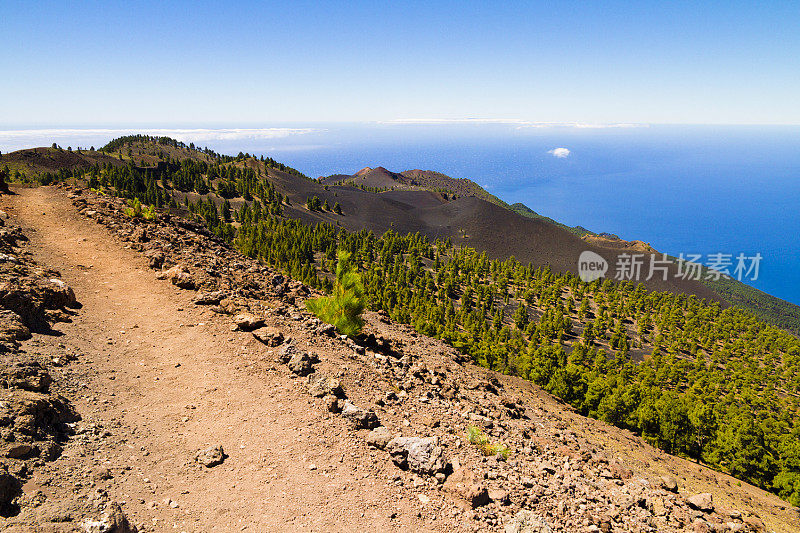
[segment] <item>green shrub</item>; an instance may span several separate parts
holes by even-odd
[[[141,216],[142,212],[142,207],[140,201],[135,198],[128,201],[128,207],[124,209],[124,214],[130,218],[136,218]]]
[[[504,459],[508,458],[510,451],[508,447],[499,443],[491,443],[491,442],[481,429],[473,425],[469,425],[467,428],[467,438],[470,443],[475,445],[485,456],[500,456]]]
[[[323,321],[334,326],[340,333],[350,336],[357,335],[363,329],[364,321],[360,316],[365,308],[364,289],[361,277],[350,262],[350,253],[339,251],[335,283],[331,295],[317,298],[306,302],[307,308]]]
[[[155,206],[143,206],[137,197],[128,201],[128,208],[125,208],[124,213],[130,218],[143,218],[147,220],[152,220],[156,218]]]

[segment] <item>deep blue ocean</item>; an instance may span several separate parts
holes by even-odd
[[[758,279],[747,283],[776,296],[800,305],[800,126],[663,126],[596,128],[568,126],[533,127],[514,124],[461,123],[457,124],[416,124],[290,125],[311,130],[297,134],[266,136],[233,129],[224,135],[184,133],[185,138],[224,153],[245,152],[269,155],[313,177],[335,173],[352,173],[366,166],[382,166],[394,171],[420,168],[471,179],[508,203],[522,202],[534,210],[568,225],[581,225],[593,231],[613,233],[625,239],[646,241],[658,250],[674,255],[694,253],[762,254]],[[100,144],[115,135],[110,132],[78,137],[72,145]],[[0,130],[0,150],[19,147],[10,142]],[[558,158],[550,151],[565,147],[570,154]],[[69,145],[69,135],[57,141],[63,146]]]

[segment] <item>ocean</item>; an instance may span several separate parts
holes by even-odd
[[[776,296],[800,305],[800,126],[720,126],[616,125],[607,128],[582,125],[548,125],[513,122],[466,121],[450,123],[301,124],[239,127],[162,126],[159,131],[225,153],[266,154],[313,177],[339,173],[349,174],[367,166],[382,166],[394,171],[413,169],[435,170],[457,178],[470,178],[507,203],[521,202],[539,213],[569,225],[581,225],[593,231],[612,233],[628,240],[642,240],[671,255],[701,254],[762,255],[757,279],[745,282]],[[24,146],[49,145],[55,140],[62,146],[99,146],[122,131],[116,126],[101,128],[52,128],[46,131],[17,128],[0,129],[0,149],[4,152]]]

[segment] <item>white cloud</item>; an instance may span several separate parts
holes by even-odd
[[[90,144],[101,144],[114,138],[126,135],[139,134],[170,137],[188,143],[202,143],[220,141],[259,140],[283,138],[322,131],[314,128],[246,128],[212,129],[204,128],[164,129],[140,128],[136,129],[68,128],[60,129],[0,130],[0,145],[4,151],[46,145],[56,142],[63,145],[86,146]]]
[[[605,124],[593,123],[571,122],[528,122],[518,126],[519,129],[528,128],[565,128],[588,129],[606,129],[629,128],[648,128],[650,124],[630,123],[609,123]]]
[[[523,125],[528,124],[528,121],[517,119],[493,118],[462,118],[448,119],[426,118],[409,118],[405,119],[397,119],[379,122],[380,124],[403,125],[437,125],[460,124],[504,124]]]
[[[430,118],[407,118],[403,119],[397,119],[379,122],[380,124],[399,125],[438,125],[461,124],[504,124],[516,126],[518,129],[529,128],[567,128],[590,129],[629,128],[649,127],[649,124],[627,123],[610,123],[606,124],[594,123],[572,122],[551,122],[531,121],[522,119],[510,118],[454,118],[450,119]]]
[[[559,147],[550,150],[547,152],[557,158],[564,158],[568,157],[571,153],[569,149],[563,147]]]
[[[634,128],[649,127],[649,124],[631,123],[623,123],[601,124],[575,123],[573,123],[572,126],[577,128],[596,129],[621,128]]]

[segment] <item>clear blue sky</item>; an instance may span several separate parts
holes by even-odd
[[[422,118],[498,117],[537,121],[695,123],[800,124],[800,2],[520,2],[216,2],[129,1],[123,2],[4,2],[0,8],[0,125],[195,124],[256,124],[309,121],[362,121]]]

